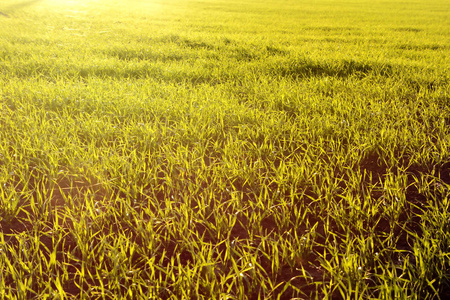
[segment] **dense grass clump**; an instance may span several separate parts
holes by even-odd
[[[395,2],[372,1],[259,1],[123,0],[35,1],[6,0],[0,3],[0,292],[2,299],[158,299],[444,299],[450,296],[450,78],[449,4],[444,0]]]

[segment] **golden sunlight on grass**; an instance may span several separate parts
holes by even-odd
[[[0,299],[407,299],[450,299],[450,44],[447,0],[169,0],[0,0]]]

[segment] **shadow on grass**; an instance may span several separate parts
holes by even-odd
[[[425,51],[426,50],[448,50],[448,46],[440,44],[434,43],[430,43],[432,44],[400,44],[396,47],[399,49],[404,50]]]
[[[415,33],[423,31],[423,29],[412,27],[398,27],[396,28],[392,28],[393,31],[400,32],[413,32]]]
[[[230,79],[226,74],[219,77],[215,74],[211,74],[206,68],[190,69],[166,69],[160,66],[156,66],[149,64],[144,64],[140,66],[126,66],[122,68],[118,68],[114,66],[74,66],[62,71],[55,67],[39,63],[30,63],[19,68],[11,69],[12,76],[19,78],[28,78],[39,77],[51,80],[62,76],[68,79],[84,79],[91,78],[114,79],[147,79],[149,78],[166,82],[185,83],[196,85],[204,84],[217,85]]]
[[[162,62],[179,61],[185,59],[185,55],[178,53],[166,53],[161,51],[141,50],[120,49],[111,50],[105,51],[106,55],[116,58],[123,61],[158,61]]]
[[[7,15],[8,13],[12,13],[18,10],[34,5],[42,1],[43,0],[31,0],[27,1],[23,1],[9,6],[4,10],[6,13],[0,13],[0,15]]]
[[[393,72],[393,65],[368,62],[363,62],[352,60],[344,60],[332,62],[320,61],[316,61],[311,59],[303,58],[301,59],[292,59],[284,63],[282,63],[270,69],[270,72],[281,76],[295,79],[330,76],[344,78],[352,76],[363,78],[369,74],[374,73],[383,76],[390,76]]]

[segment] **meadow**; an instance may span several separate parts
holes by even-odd
[[[450,11],[448,0],[278,0],[2,0],[0,4],[0,298],[5,299],[449,299],[450,293]]]

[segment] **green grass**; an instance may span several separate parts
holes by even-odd
[[[5,0],[0,3],[0,290],[1,299],[339,299],[445,299],[450,296],[450,30],[449,7],[446,0],[386,1],[379,0],[255,1],[186,0],[110,1]]]

